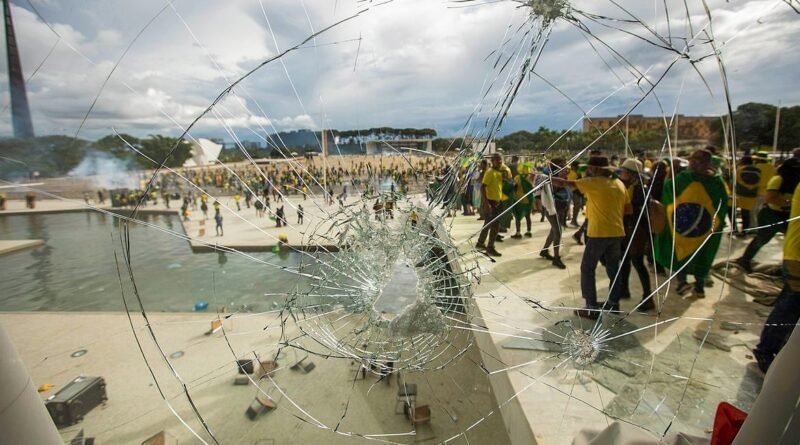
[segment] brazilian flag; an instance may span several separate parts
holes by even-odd
[[[727,209],[728,196],[723,180],[718,176],[700,175],[687,170],[679,174],[672,180],[667,180],[664,185],[662,200],[666,211],[667,223],[664,230],[656,238],[655,248],[656,260],[661,266],[677,271],[694,255],[689,265],[683,270],[689,274],[705,277],[710,270],[722,238],[721,230],[724,226]]]
[[[756,165],[747,165],[737,168],[736,181],[736,195],[738,207],[748,210],[753,210],[758,194],[758,188],[761,181],[761,171]]]

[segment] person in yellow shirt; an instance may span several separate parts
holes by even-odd
[[[785,232],[787,228],[786,222],[789,218],[792,196],[797,185],[800,180],[800,159],[790,158],[783,163],[777,170],[778,174],[772,177],[766,187],[766,193],[765,200],[767,205],[759,211],[758,218],[759,228],[755,238],[750,243],[742,256],[734,262],[748,273],[752,270],[752,261],[760,249],[765,245],[779,232]]]
[[[759,151],[753,156],[754,164],[760,171],[760,175],[758,187],[758,195],[763,198],[765,197],[768,183],[776,173],[776,168],[770,161],[768,153],[763,151]]]
[[[486,253],[491,256],[502,256],[495,248],[495,243],[497,239],[500,224],[501,202],[508,198],[504,194],[502,190],[507,168],[503,169],[504,165],[500,154],[496,153],[491,156],[491,166],[484,172],[481,184],[481,199],[482,214],[484,217],[484,224],[479,236],[476,246],[477,249],[485,249]],[[484,244],[487,240],[488,235],[488,244]]]
[[[583,195],[578,190],[574,190],[571,197],[572,203],[571,225],[575,227],[579,227],[577,219],[584,205]],[[578,161],[573,161],[567,174],[567,179],[571,181],[575,181],[581,178],[581,175],[579,171],[580,166]]]
[[[742,223],[740,235],[743,235],[750,228],[752,215],[751,213],[755,208],[758,196],[758,187],[761,175],[761,170],[755,165],[753,165],[753,160],[750,156],[746,155],[741,160],[736,169],[736,176],[735,180],[736,188],[735,192],[736,196],[736,204],[741,213]]]
[[[588,223],[585,249],[581,264],[581,291],[586,303],[586,309],[575,310],[576,315],[595,320],[599,315],[598,309],[619,311],[620,283],[617,278],[622,254],[622,241],[625,235],[623,220],[624,215],[632,213],[630,198],[622,181],[614,177],[607,156],[591,156],[587,165],[586,178],[571,181],[554,177],[552,180],[554,185],[564,185],[579,190],[587,199],[587,217]],[[611,284],[608,299],[605,304],[598,302],[596,287],[596,266],[602,259]]]
[[[776,356],[788,339],[800,318],[800,187],[795,187],[791,203],[791,210],[784,243],[783,262],[784,287],[764,325],[759,343],[753,351],[759,367],[765,373]]]

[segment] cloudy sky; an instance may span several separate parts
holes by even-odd
[[[176,135],[193,122],[231,82],[314,33],[361,12],[286,55],[257,69],[192,127],[192,136],[255,140],[267,132],[304,128],[433,127],[443,135],[459,135],[472,112],[478,112],[469,130],[477,134],[498,109],[496,105],[531,48],[530,32],[542,27],[518,1],[461,3],[444,0],[395,0],[391,2],[358,0],[142,0],[85,0],[78,2],[47,0],[12,0],[12,12],[37,135],[68,134],[93,139],[118,131],[141,136],[155,133]],[[719,115],[726,108],[726,96],[710,36],[724,63],[732,106],[755,101],[794,105],[800,103],[800,53],[795,46],[800,30],[800,16],[780,0],[710,0],[710,22],[699,0],[671,0],[666,13],[663,0],[572,0],[572,20],[556,19],[531,76],[523,83],[500,134],[543,126],[559,129],[569,128],[586,113],[595,116],[623,114],[635,106],[635,114]],[[6,58],[2,57],[0,136],[11,135]],[[499,70],[504,60],[511,60],[504,71]],[[659,84],[649,95],[650,82]]]

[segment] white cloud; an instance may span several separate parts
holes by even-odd
[[[176,134],[198,116],[227,86],[225,79],[236,79],[277,52],[260,4],[264,5],[281,51],[303,40],[311,33],[350,15],[367,3],[339,0],[335,15],[331,1],[305,0],[306,10],[295,0],[217,2],[209,0],[175,4],[180,17],[169,8],[156,17],[114,69],[116,63],[139,32],[165,5],[159,0],[132,2],[90,0],[68,8],[58,2],[37,2],[37,6],[63,39],[28,85],[36,133],[74,133],[97,95],[103,89],[80,135],[91,138],[108,134],[111,128],[140,135],[158,132]],[[487,56],[500,45],[508,30],[510,43],[501,49],[508,55],[515,49],[515,33],[527,14],[513,1],[459,9],[444,0],[399,0],[374,8],[318,37],[311,44],[261,68],[241,84],[218,107],[218,117],[209,114],[195,126],[196,136],[226,136],[225,125],[249,138],[253,131],[324,127],[351,128],[378,126],[435,127],[449,134],[460,127],[477,104],[485,81],[493,80],[495,73]],[[800,54],[793,50],[793,38],[800,33],[800,19],[792,10],[771,0],[726,1],[709,0],[717,44],[737,36],[722,48],[734,104],[783,98],[783,104],[800,102],[795,71]],[[556,27],[535,70],[587,110],[622,84],[636,79],[618,59],[621,55],[640,70],[650,69],[648,78],[657,79],[676,55],[615,29],[579,18],[599,40],[583,38],[579,29],[563,21]],[[723,96],[718,68],[713,58],[696,65],[712,86],[713,98],[687,59],[677,62],[656,91],[662,107],[669,112],[679,103],[683,114],[719,113]],[[581,114],[577,106],[534,77],[520,91],[505,129],[570,126]],[[667,22],[662,2],[623,1],[624,11],[608,1],[574,0],[575,8],[614,18],[639,17],[662,36],[685,37],[690,33],[682,11],[684,0],[669,0],[670,18]],[[12,10],[26,76],[43,60],[58,37],[30,11],[15,5]],[[623,114],[642,94],[635,86],[627,88],[596,110],[596,114]],[[707,22],[701,1],[689,0],[695,34]],[[661,44],[643,25],[605,21]],[[709,54],[713,49],[700,38],[690,56]],[[654,99],[647,99],[636,112],[657,113],[659,108]],[[0,117],[0,134],[10,134],[9,112]],[[496,96],[490,95],[483,104],[490,109]],[[92,60],[92,64],[70,49],[70,45]],[[0,91],[7,98],[7,82],[1,82]],[[604,43],[621,53],[616,56],[603,47]],[[5,73],[5,57],[0,68]]]

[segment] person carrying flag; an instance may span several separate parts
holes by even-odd
[[[736,198],[736,205],[740,209],[742,221],[741,231],[737,234],[740,236],[745,235],[751,224],[752,212],[755,207],[758,194],[758,186],[760,181],[761,173],[760,169],[753,164],[753,160],[749,155],[745,155],[741,160],[739,165],[736,170],[736,188],[735,192]]]
[[[728,198],[724,182],[716,173],[712,166],[712,153],[706,149],[698,149],[689,158],[689,167],[664,183],[662,202],[665,207],[667,223],[663,231],[657,235],[655,242],[655,254],[657,263],[676,273],[678,284],[677,293],[683,295],[691,291],[694,298],[704,298],[705,277],[709,274],[712,264],[720,245],[727,209]],[[687,278],[689,274],[694,275],[696,281],[693,286],[689,284]]]

